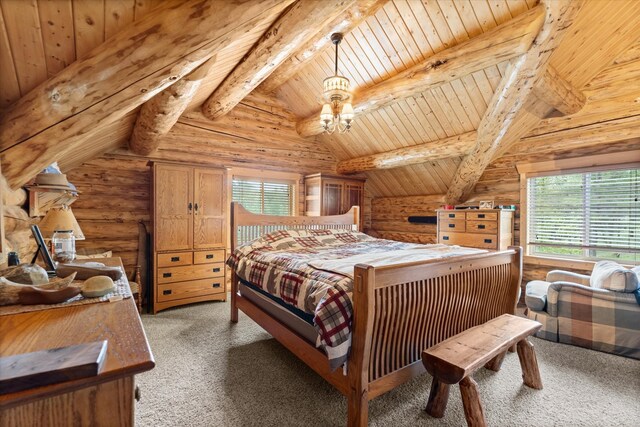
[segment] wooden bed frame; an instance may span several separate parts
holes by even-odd
[[[353,317],[352,340],[346,376],[341,368],[331,372],[326,354],[256,305],[238,293],[238,278],[233,270],[231,280],[231,322],[238,322],[238,310],[242,310],[276,339],[348,398],[348,426],[366,426],[368,421],[368,402],[425,371],[420,359],[423,350],[466,329],[483,323],[504,313],[514,313],[522,274],[522,253],[520,247],[512,247],[505,251],[394,265],[376,268],[360,264],[355,266],[353,293]],[[236,203],[231,204],[231,250],[266,233],[282,229],[305,229],[336,228],[357,230],[359,219],[359,208],[355,207],[345,214],[336,216],[273,216],[252,214]]]

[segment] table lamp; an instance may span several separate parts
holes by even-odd
[[[66,206],[51,208],[40,222],[39,227],[44,237],[52,240],[53,252],[54,259],[59,262],[69,262],[75,260],[75,240],[84,240],[85,237],[70,207]]]

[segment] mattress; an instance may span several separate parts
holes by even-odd
[[[268,296],[262,291],[255,289],[255,287],[244,281],[240,281],[239,286],[239,291],[242,296],[256,305],[273,317],[288,327],[293,331],[313,345],[318,341],[318,333],[315,327],[309,321],[290,309],[286,308],[286,303],[274,296]]]

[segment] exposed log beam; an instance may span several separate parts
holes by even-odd
[[[521,55],[529,50],[544,21],[544,7],[538,6],[479,36],[437,53],[427,59],[388,79],[355,94],[353,107],[357,118],[358,114],[365,114],[395,103],[400,100],[439,86],[469,74],[495,65]],[[323,129],[320,123],[319,111],[296,123],[299,135],[306,137],[322,133]]]
[[[210,119],[214,120],[225,115],[261,83],[285,60],[320,30],[354,4],[355,0],[305,0],[298,1],[282,14],[235,68],[216,89],[213,93],[205,102],[202,107],[203,114]]]
[[[193,72],[160,93],[143,105],[138,115],[129,143],[129,149],[134,153],[145,156],[150,154],[158,148],[161,136],[167,134],[182,114],[197,91],[211,67],[215,62],[215,55]]]
[[[576,88],[564,78],[558,74],[554,67],[548,65],[545,71],[534,87],[533,92],[538,99],[566,115],[574,114],[581,110],[586,102],[586,97],[583,92]]]
[[[453,157],[467,155],[475,145],[477,138],[477,133],[474,131],[460,135],[435,141],[429,142],[376,154],[347,160],[340,161],[337,166],[337,172],[343,174],[350,174],[380,169],[389,169],[443,159]]]
[[[76,62],[23,97],[0,120],[2,160],[4,173],[13,189],[23,185],[51,162],[59,160],[68,152],[78,149],[100,128],[119,119],[193,71],[234,39],[264,20],[283,10],[292,0],[253,0],[241,2],[206,0],[168,1],[145,18],[120,32],[92,52],[91,56]]]
[[[331,45],[330,35],[337,32],[346,34],[370,16],[374,15],[380,8],[386,4],[389,0],[358,0],[356,4],[335,19],[320,31],[295,53],[283,62],[257,89],[263,92],[268,93],[272,92],[294,76],[308,63],[327,47]]]
[[[544,74],[551,54],[574,19],[582,3],[569,0],[545,0],[541,6],[545,8],[545,21],[532,46],[527,53],[511,62],[480,123],[478,130],[478,139],[475,147],[460,164],[446,195],[446,203],[451,204],[460,203],[468,198],[485,169],[497,153],[505,150],[525,135],[547,114],[552,110],[546,103],[537,99],[533,93],[534,87]]]

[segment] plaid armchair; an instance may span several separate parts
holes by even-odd
[[[634,358],[640,359],[640,302],[635,294],[640,293],[640,288],[636,288],[635,292],[625,291],[614,291],[591,286],[591,277],[569,272],[556,270],[549,272],[545,281],[532,281],[527,284],[525,299],[528,317],[544,325],[535,336],[552,341],[575,345]]]

